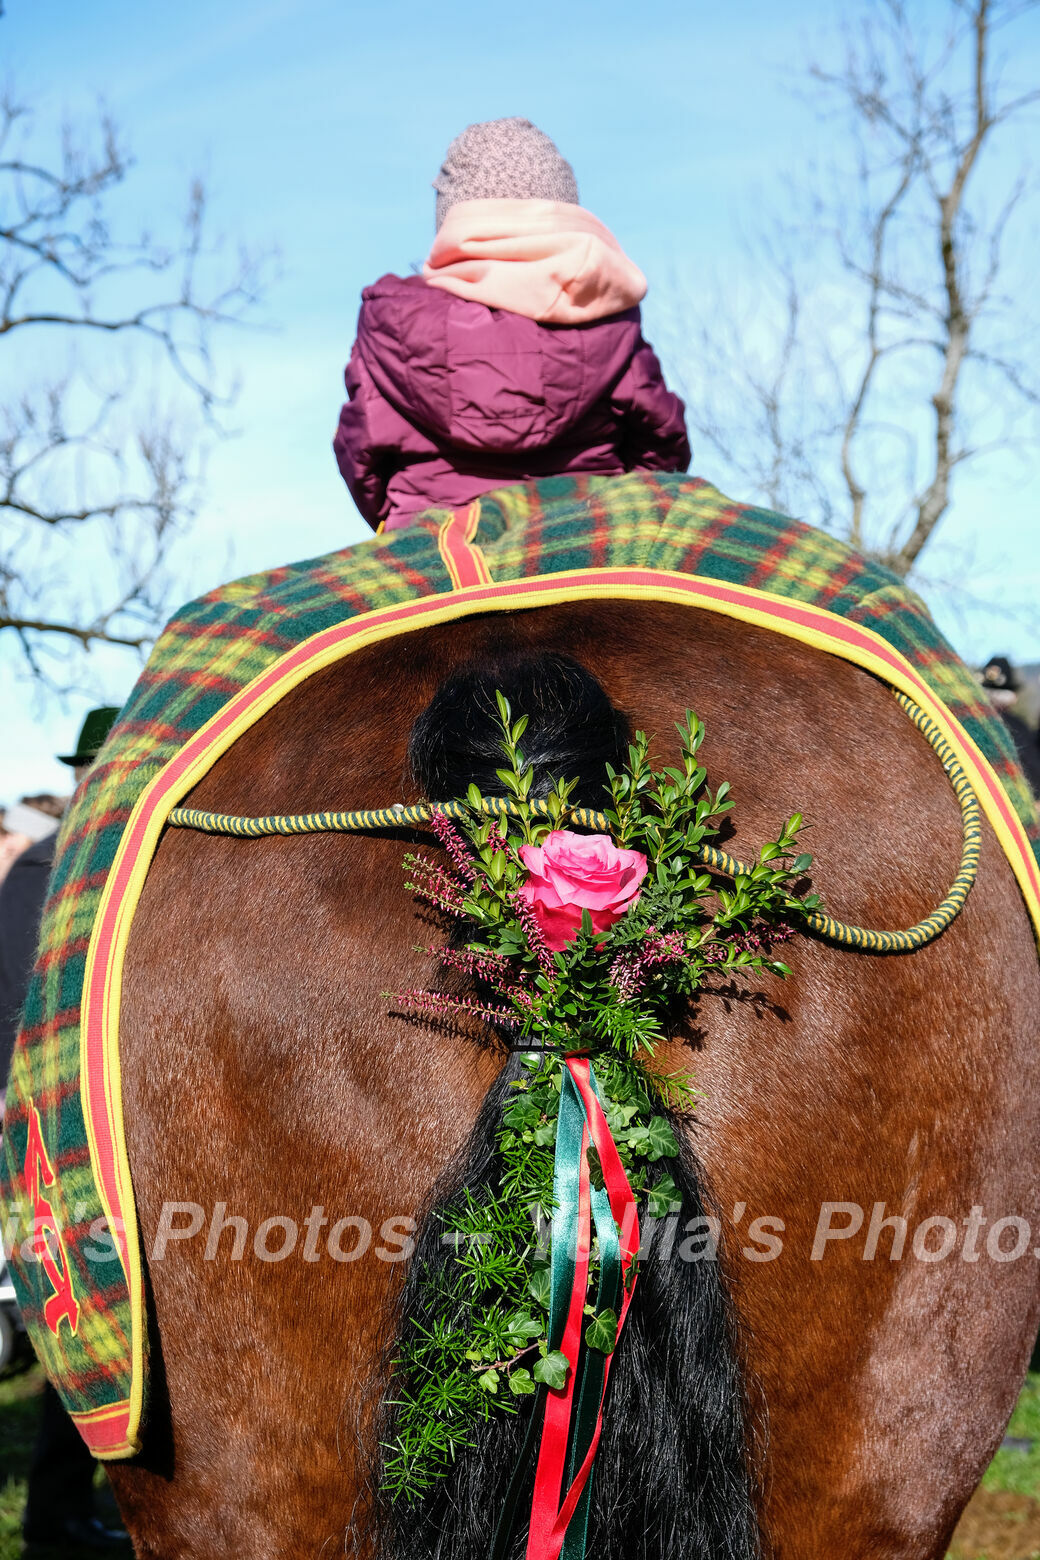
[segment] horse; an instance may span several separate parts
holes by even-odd
[[[139,1558],[305,1560],[345,1552],[378,1560],[427,1550],[386,1536],[372,1494],[380,1411],[414,1224],[458,1167],[508,1059],[493,1035],[404,1017],[387,994],[432,982],[431,929],[405,885],[403,835],[238,839],[167,829],[150,870],[127,947],[121,1018],[122,1091],[151,1310],[152,1399],[142,1453],[109,1472]],[[799,936],[783,950],[792,974],[707,985],[664,1047],[661,1065],[692,1072],[701,1097],[683,1143],[718,1229],[715,1319],[679,1375],[691,1417],[713,1410],[739,1431],[743,1474],[716,1488],[710,1458],[688,1474],[673,1537],[627,1553],[717,1560],[732,1530],[751,1532],[746,1552],[786,1560],[938,1560],[1005,1429],[1036,1335],[1040,1307],[1034,1253],[1008,1255],[1008,1237],[1040,1214],[1035,1147],[1040,1127],[1040,975],[1029,921],[1007,859],[986,823],[977,884],[946,934],[914,954],[882,957]],[[597,681],[611,710],[655,737],[654,756],[672,762],[672,722],[693,707],[708,727],[702,755],[712,781],[731,780],[737,803],[728,848],[746,860],[797,809],[811,827],[813,885],[834,915],[871,926],[910,926],[941,899],[959,864],[960,816],[943,769],[884,684],[859,667],[751,624],[663,601],[594,601],[475,615],[364,648],[308,678],[242,736],[194,788],[191,806],[226,813],[282,813],[414,801],[423,789],[408,759],[412,728],[458,671],[568,658]],[[701,1513],[696,1545],[683,1539],[682,1502]],[[576,722],[562,765],[581,759],[582,729]],[[648,1474],[638,1455],[617,1476],[636,1484]]]

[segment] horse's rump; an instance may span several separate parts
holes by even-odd
[[[203,1227],[148,1264],[160,1378],[143,1457],[112,1471],[141,1555],[306,1556],[336,1552],[348,1528],[360,1553],[370,1553],[365,1483],[372,1456],[373,1375],[402,1273],[403,1230],[467,1135],[503,1060],[493,1047],[389,1013],[384,991],[430,983],[429,934],[405,889],[400,839],[331,836],[243,841],[169,830],[157,853],[130,936],[123,995],[122,1061],[129,1148],[146,1254],[163,1230],[195,1221],[167,1210],[175,1202],[203,1209]],[[760,1503],[766,1537],[781,1555],[937,1556],[1005,1423],[1036,1322],[1033,1261],[889,1260],[889,1231],[869,1262],[862,1241],[877,1203],[916,1226],[926,1217],[1037,1217],[1033,1170],[1040,1078],[1035,1020],[1040,992],[1032,936],[1010,868],[987,824],[979,881],[958,921],[936,943],[907,959],[851,955],[802,938],[790,947],[791,981],[705,992],[664,1061],[692,1068],[704,1096],[692,1142],[723,1220],[722,1267],[740,1321],[740,1348],[759,1438],[769,1417]],[[693,608],[654,602],[587,602],[453,622],[358,652],[312,677],[237,741],[192,793],[192,805],[230,813],[299,812],[413,799],[405,755],[411,723],[457,665],[526,646],[574,656],[666,756],[672,721],[689,705],[705,719],[708,776],[732,780],[737,799],[732,851],[754,851],[796,807],[810,822],[815,885],[835,914],[868,926],[909,926],[940,900],[958,865],[958,808],[939,764],[882,684],[860,669],[796,642]],[[822,1203],[863,1209],[863,1234],[811,1255]],[[287,1240],[290,1220],[298,1235],[290,1255],[266,1261]]]

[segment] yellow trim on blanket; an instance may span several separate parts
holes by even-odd
[[[106,1097],[110,1100],[117,1172],[127,1214],[136,1217],[122,1118],[122,1094],[118,1042],[123,967],[131,923],[167,816],[237,740],[300,683],[346,656],[386,640],[475,613],[527,610],[591,599],[664,601],[707,610],[777,632],[858,665],[910,696],[938,725],[971,776],[982,775],[1000,784],[991,766],[967,734],[952,724],[947,710],[904,656],[873,630],[815,606],[759,590],[701,577],[683,576],[685,587],[669,585],[666,571],[631,568],[569,571],[542,577],[545,589],[536,589],[534,579],[514,582],[527,588],[488,597],[488,586],[479,585],[428,598],[429,608],[403,619],[361,628],[365,618],[386,618],[385,606],[349,620],[356,630],[347,640],[331,644],[308,659],[300,657],[309,642],[329,636],[326,628],[285,653],[299,663],[252,702],[200,752],[150,821],[130,873],[121,904],[104,998],[103,1063]],[[133,1374],[127,1441],[132,1448],[138,1448],[144,1384],[143,1346],[146,1324],[138,1231],[128,1228],[127,1251],[133,1342]],[[138,798],[104,887],[87,958],[84,989],[90,988],[97,951],[97,932],[121,874],[134,822],[164,781],[165,765]],[[978,788],[980,802],[1017,877],[1030,915],[1040,936],[1040,899],[1024,875],[1020,856],[1022,844],[1008,827],[985,784]],[[768,610],[773,601],[817,620],[818,628],[790,622]],[[876,651],[845,643],[828,625],[843,624],[879,647]],[[596,582],[596,574],[646,575],[646,583]],[[226,708],[199,729],[191,742],[225,721]],[[247,697],[250,687],[270,679],[276,661],[235,697]],[[96,1173],[98,1157],[89,1117],[86,1112],[92,1162]],[[720,600],[713,592],[721,587],[740,604]],[[81,1029],[81,1064],[86,1068],[85,1029]]]

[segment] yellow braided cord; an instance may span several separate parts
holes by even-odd
[[[940,905],[926,919],[909,929],[897,931],[874,930],[841,923],[820,911],[804,911],[804,927],[823,940],[848,949],[876,953],[915,952],[940,936],[960,912],[976,879],[981,843],[980,811],[977,797],[952,748],[934,722],[905,693],[895,693],[899,703],[936,752],[951,783],[961,809],[963,836],[962,860],[954,882]],[[362,833],[427,825],[434,810],[459,820],[471,812],[466,802],[450,801],[433,805],[426,802],[380,809],[255,817],[233,816],[180,807],[169,813],[168,824],[208,833],[248,838],[315,833]],[[752,868],[726,853],[704,844],[698,851],[698,863],[731,877],[749,874]],[[605,813],[586,808],[569,808],[566,821],[597,832],[609,831]],[[509,798],[483,798],[483,811],[494,817],[516,816],[518,805]],[[535,800],[528,804],[535,816],[548,817],[548,802]]]
[[[190,828],[201,832],[244,837],[336,832],[360,833],[422,826],[429,823],[432,813],[436,811],[454,819],[462,819],[470,814],[469,804],[459,801],[440,803],[396,804],[390,808],[340,812],[250,817],[228,815],[181,807],[172,809],[167,821],[172,826]],[[567,810],[567,821],[604,833],[609,826],[605,812],[573,806]],[[516,816],[519,809],[510,798],[490,797],[483,799],[483,811],[494,817]],[[535,816],[549,817],[548,802],[533,799],[528,805]]]

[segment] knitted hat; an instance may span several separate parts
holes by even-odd
[[[471,125],[451,143],[433,187],[437,190],[436,223],[439,229],[450,207],[460,202],[477,199],[541,199],[577,205],[579,198],[574,172],[550,138],[526,119],[513,117]]]

